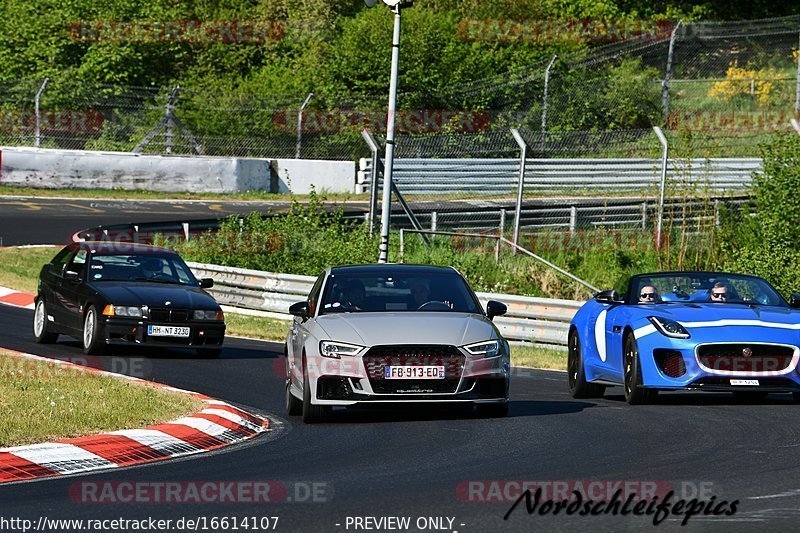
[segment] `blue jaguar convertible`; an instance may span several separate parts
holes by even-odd
[[[622,386],[628,404],[643,404],[654,401],[660,391],[685,389],[734,393],[737,397],[759,399],[771,392],[792,394],[800,402],[800,374],[797,367],[800,356],[800,295],[794,293],[788,302],[764,279],[752,276],[711,272],[664,272],[633,276],[624,295],[611,290],[601,292],[581,307],[573,319],[569,330],[568,381],[571,394],[576,398],[601,397],[607,386]]]

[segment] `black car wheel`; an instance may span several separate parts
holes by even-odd
[[[571,330],[568,341],[568,381],[570,392],[572,397],[577,399],[588,398],[598,398],[603,396],[605,390],[605,386],[586,382],[582,356],[582,350],[578,333],[576,330]]]
[[[306,365],[304,365],[303,393],[302,412],[303,422],[309,424],[323,421],[330,410],[324,406],[314,405],[311,402],[311,395],[310,384]]]
[[[624,388],[625,398],[628,404],[635,405],[651,403],[657,397],[658,391],[646,389],[642,387],[643,381],[641,370],[638,346],[632,334],[627,336],[625,343],[623,365],[624,363]]]
[[[95,355],[103,353],[107,345],[103,339],[99,338],[99,320],[97,311],[94,306],[90,306],[87,310],[84,318],[83,339],[83,348],[85,353],[91,355]]]
[[[33,324],[33,330],[36,342],[42,344],[49,344],[57,341],[59,335],[60,334],[48,331],[49,328],[46,305],[43,299],[41,297],[37,302],[35,308]]]
[[[219,358],[221,354],[222,348],[217,347],[215,348],[198,348],[197,353],[198,357],[202,358],[213,359]]]

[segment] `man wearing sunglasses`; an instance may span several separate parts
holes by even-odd
[[[726,284],[722,282],[716,282],[710,291],[710,302],[723,303],[728,302],[732,295],[729,292],[728,288]]]
[[[639,299],[639,303],[646,304],[652,304],[660,302],[660,297],[658,293],[656,288],[652,285],[644,285],[640,291]]]

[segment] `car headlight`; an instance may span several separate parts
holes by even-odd
[[[496,357],[500,352],[500,340],[492,340],[490,341],[484,341],[468,345],[463,347],[472,355],[482,355],[487,358]]]
[[[224,319],[223,312],[214,310],[195,310],[193,313],[194,320],[197,320],[214,321],[212,320],[221,321]]]
[[[320,354],[324,357],[335,358],[339,358],[342,356],[353,356],[360,352],[364,348],[363,346],[331,341],[320,341]]]
[[[143,314],[141,307],[131,306],[126,306],[106,305],[102,313],[105,316],[113,317],[114,316],[136,318],[142,318]]]
[[[659,317],[651,316],[649,319],[659,332],[668,337],[673,338],[680,338],[685,339],[690,337],[689,332],[680,324],[676,321]]]

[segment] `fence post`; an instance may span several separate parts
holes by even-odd
[[[403,263],[404,261],[404,230],[405,229],[401,228],[399,233],[400,239],[400,252],[399,263]]]
[[[793,127],[800,136],[800,122],[798,122],[798,120],[794,118],[793,117],[790,121]]]
[[[516,209],[513,235],[514,253],[516,255],[518,245],[521,214],[522,202],[526,169],[526,165],[528,145],[517,129],[513,128],[511,133],[520,148],[520,164],[518,184],[517,197],[515,209]]]
[[[667,62],[664,79],[662,83],[662,108],[664,119],[667,118],[669,111],[669,80],[672,75],[672,71],[674,47],[677,33],[682,24],[682,19],[676,25],[671,34],[668,52]]]
[[[35,131],[34,148],[40,148],[41,130],[40,98],[46,86],[50,80],[46,77],[37,92],[35,96]]]
[[[499,233],[499,237],[502,238],[504,237],[504,230],[506,223],[506,209],[501,207],[500,214]]]
[[[647,203],[645,200],[643,203],[642,201],[641,211],[642,215],[641,222],[641,226],[642,230],[646,230],[647,216]]]
[[[174,102],[177,96],[180,87],[176,86],[173,90],[167,102],[166,106],[165,117],[166,121],[165,128],[165,150],[167,154],[171,154],[173,145],[174,114]]]
[[[800,37],[798,40],[798,51],[797,68],[796,91],[795,107],[794,110],[796,116],[800,114]]]
[[[377,209],[377,192],[378,168],[380,163],[379,156],[379,145],[370,132],[365,129],[362,132],[362,136],[368,145],[372,155],[372,159],[370,173],[370,202],[367,221],[369,235],[372,236],[375,224],[375,216]]]
[[[437,231],[438,218],[438,214],[437,211],[432,211],[431,214],[431,231]]]
[[[573,205],[570,208],[570,217],[569,228],[570,234],[575,234],[577,226],[577,207]]]
[[[300,108],[298,115],[297,129],[297,133],[296,152],[295,159],[300,159],[302,138],[302,125],[303,113],[308,103],[313,96],[313,92],[310,92],[303,103]]]
[[[660,127],[654,126],[653,128],[663,148],[659,199],[656,232],[656,246],[657,250],[661,250],[662,238],[662,230],[666,182],[668,159],[668,142]]]
[[[554,55],[550,61],[546,69],[545,74],[544,85],[543,104],[541,126],[542,131],[545,132],[547,127],[547,117],[548,95],[549,83],[551,68],[558,56]]]

